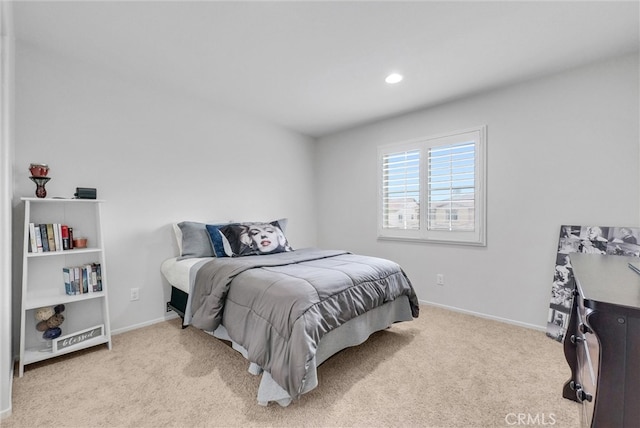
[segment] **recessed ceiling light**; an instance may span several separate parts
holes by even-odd
[[[403,76],[397,73],[391,73],[393,74],[389,74],[385,79],[385,82],[390,84],[394,84],[398,83],[403,80]]]

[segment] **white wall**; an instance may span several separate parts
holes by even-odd
[[[339,248],[393,259],[401,264],[412,280],[421,300],[541,328],[545,328],[559,229],[561,224],[638,226],[639,200],[639,118],[638,55],[632,55],[499,90],[321,138],[317,145],[318,240],[321,247]],[[488,125],[488,244],[486,248],[376,241],[377,177],[376,149],[378,145],[438,134],[483,124]],[[445,275],[445,286],[435,285],[436,273]]]
[[[96,187],[99,198],[107,201],[103,208],[105,242],[110,294],[111,328],[117,331],[144,324],[165,317],[165,302],[169,299],[170,287],[160,274],[160,263],[177,252],[170,223],[185,220],[271,220],[287,216],[289,220],[287,235],[293,247],[313,246],[316,242],[316,220],[314,200],[313,140],[277,126],[162,89],[150,87],[143,81],[131,81],[101,69],[18,42],[16,48],[16,136],[14,178],[14,233],[20,234],[23,218],[20,196],[34,196],[35,186],[29,179],[28,166],[31,162],[49,163],[51,180],[47,186],[48,196],[72,197],[76,187]],[[140,287],[140,301],[129,302],[131,287]],[[14,249],[14,256],[20,260],[20,249]]]
[[[12,407],[11,399],[13,364],[13,358],[11,334],[12,316],[12,280],[11,275],[12,255],[11,251],[12,233],[11,229],[12,219],[12,182],[11,177],[13,153],[12,147],[13,135],[13,77],[14,55],[14,41],[12,12],[11,3],[3,1],[0,4],[0,50],[1,54],[0,58],[0,419],[10,415]]]
[[[398,261],[411,277],[422,300],[543,328],[546,318],[558,228],[563,223],[637,226],[640,209],[639,162],[638,55],[620,58],[380,122],[313,141],[291,131],[197,100],[108,72],[19,42],[16,49],[16,127],[14,173],[14,233],[22,233],[21,196],[32,196],[35,187],[28,177],[27,164],[38,161],[50,164],[52,180],[47,186],[49,196],[71,196],[77,186],[97,188],[99,197],[107,200],[104,215],[110,286],[112,329],[120,330],[162,319],[170,288],[159,272],[160,263],[176,251],[169,224],[181,220],[248,220],[290,217],[288,236],[294,247],[317,245],[386,257]],[[377,145],[479,125],[488,124],[488,246],[484,248],[376,241]],[[140,287],[140,301],[129,302],[129,288]],[[20,248],[14,248],[14,272],[20,271]],[[435,273],[445,274],[444,287],[435,285]],[[19,296],[14,295],[14,319]],[[20,283],[14,274],[14,287]]]

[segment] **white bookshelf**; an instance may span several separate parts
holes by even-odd
[[[108,286],[104,246],[101,221],[101,206],[104,201],[87,199],[21,198],[25,205],[23,253],[22,296],[20,330],[20,346],[19,377],[23,376],[26,365],[98,345],[106,344],[109,350],[112,348],[108,304]],[[37,224],[63,224],[73,227],[75,239],[79,237],[78,233],[88,239],[88,248],[40,252],[30,246],[30,223]],[[52,340],[56,341],[101,327],[98,334],[95,330],[91,336],[87,335],[69,345],[55,351],[51,340],[43,339],[43,333],[36,329],[35,311],[40,308],[61,305],[65,306],[61,337]],[[70,295],[66,293],[62,267],[80,266],[98,262],[101,267],[102,291],[90,292],[84,294]]]

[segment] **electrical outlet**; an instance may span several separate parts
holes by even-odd
[[[436,281],[437,285],[441,285],[442,287],[444,284],[444,275],[442,274],[437,274],[436,277]]]
[[[130,291],[130,299],[131,301],[135,301],[139,300],[139,288],[131,288]]]
[[[172,308],[170,306],[170,302],[166,302],[166,312],[171,312],[172,310]]]

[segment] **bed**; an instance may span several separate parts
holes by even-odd
[[[344,251],[308,248],[293,250],[285,240],[281,221],[271,222],[280,238],[269,238],[266,234],[256,241],[270,244],[278,240],[280,249],[264,253],[241,247],[250,245],[245,225],[254,223],[208,225],[204,223],[182,222],[175,228],[181,255],[164,261],[161,266],[161,272],[173,288],[167,307],[182,316],[183,327],[192,325],[226,341],[249,361],[249,373],[262,376],[257,395],[258,404],[265,405],[274,401],[284,407],[318,385],[317,367],[329,357],[342,349],[362,343],[374,332],[385,329],[397,322],[412,320],[419,315],[418,300],[408,278],[397,264],[388,260],[354,254]],[[194,235],[201,240],[192,252]]]

